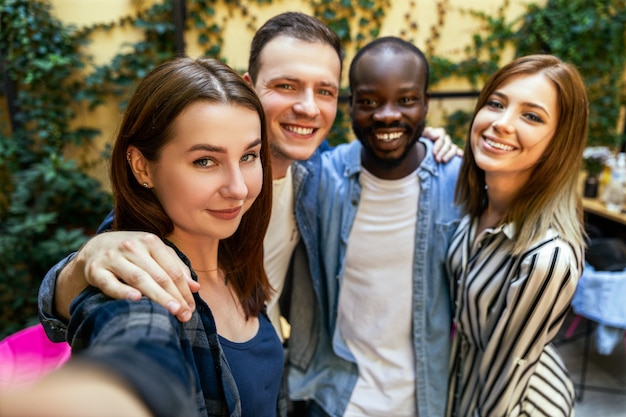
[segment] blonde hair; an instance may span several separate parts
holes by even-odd
[[[583,80],[575,67],[551,55],[530,55],[516,59],[499,70],[488,80],[482,90],[475,108],[472,124],[477,113],[485,104],[494,91],[511,78],[520,75],[531,75],[540,73],[552,82],[556,89],[559,109],[557,129],[550,143],[533,169],[528,181],[515,196],[500,223],[515,223],[516,236],[513,254],[523,253],[529,243],[545,235],[549,228],[553,228],[566,241],[578,247],[584,247],[585,234],[582,225],[582,207],[578,191],[578,177],[588,129],[588,101]],[[465,147],[465,154],[457,184],[455,199],[465,213],[475,217],[480,216],[486,207],[487,195],[485,188],[485,174],[476,164],[468,135]]]

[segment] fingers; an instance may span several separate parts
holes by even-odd
[[[436,161],[445,163],[451,160],[455,155],[463,156],[463,150],[453,142],[450,136],[446,132],[444,128],[425,127],[422,136],[433,140],[433,154]]]
[[[431,128],[430,134],[432,135],[431,139],[434,140],[433,151],[434,156],[436,161],[441,162],[446,162],[450,159],[456,154],[456,150],[457,146],[452,142],[451,137],[447,134],[443,128]]]
[[[422,136],[430,139],[434,141],[435,142],[437,142],[439,138],[441,138],[446,135],[446,131],[443,127],[439,127],[435,128],[435,127],[426,126],[423,131]]]
[[[192,293],[200,288],[191,278],[189,270],[172,249],[164,244],[156,235],[140,232],[108,232],[94,238],[89,246],[85,246],[79,255],[84,259],[86,281],[99,289],[109,296],[118,299],[138,299],[143,295],[166,308],[181,321],[188,321],[195,306]]]
[[[445,163],[451,160],[453,157],[458,156],[463,156],[463,151],[460,147],[453,143],[452,142],[445,152],[442,152],[440,159],[437,161]]]
[[[163,302],[156,299],[154,300],[167,307],[170,312],[178,317],[182,321],[186,321],[191,317],[191,313],[195,308],[195,302],[192,293],[198,291],[200,287],[198,283],[192,279],[189,269],[180,259],[172,248],[162,244],[150,246],[152,259],[157,260],[159,269],[150,274],[154,280],[165,292],[167,296],[172,296],[176,300],[168,300],[173,304],[167,305],[163,303],[167,301],[164,297]],[[147,296],[152,299],[149,294],[143,293]]]
[[[448,161],[445,158],[451,153],[451,149],[455,146],[452,142],[450,136],[445,134],[436,141],[434,147],[435,149],[433,150],[435,158],[438,162],[444,162]]]

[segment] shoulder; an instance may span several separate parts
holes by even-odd
[[[553,253],[563,259],[569,261],[574,260],[578,260],[582,255],[584,248],[574,245],[561,237],[554,229],[548,229],[544,235],[536,239],[529,247],[528,254],[540,254],[545,255]]]
[[[360,171],[361,163],[361,153],[362,145],[358,140],[354,140],[348,143],[344,143],[337,146],[330,151],[324,152],[321,155],[320,162],[321,166],[322,176],[342,176]]]
[[[539,272],[547,277],[554,276],[558,276],[570,280],[575,285],[582,272],[584,252],[584,248],[576,246],[560,237],[554,230],[550,229],[545,236],[538,240],[523,254],[525,261],[531,265]]]
[[[346,160],[346,158],[353,158],[356,154],[360,158],[360,153],[362,145],[359,141],[355,139],[349,142],[341,144],[335,147],[328,151],[321,153],[322,160],[327,162],[330,161],[337,161]]]
[[[463,158],[457,155],[448,161],[446,162],[436,162],[433,152],[433,143],[430,139],[424,138],[420,138],[420,142],[425,146],[425,154],[420,167],[438,177],[452,180],[456,182]]]
[[[154,302],[144,297],[137,301],[112,299],[93,287],[89,287],[80,294],[72,303],[70,309],[71,317],[68,326],[68,340],[74,348],[74,336],[86,341],[98,337],[114,337],[129,340],[144,336],[148,333],[154,336],[167,334],[171,337],[177,337],[178,325],[175,317],[170,314],[166,309]]]

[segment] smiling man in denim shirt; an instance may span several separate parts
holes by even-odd
[[[306,184],[302,198],[310,209],[298,219],[306,253],[295,254],[310,259],[311,280],[303,278],[303,270],[294,279],[292,292],[289,389],[291,398],[310,399],[310,416],[442,416],[444,412],[447,384],[451,318],[448,287],[443,266],[449,238],[457,224],[458,211],[453,205],[453,194],[460,164],[458,157],[446,164],[437,164],[432,155],[430,141],[420,139],[428,107],[428,63],[418,48],[396,37],[377,39],[360,50],[350,66],[351,110],[354,131],[358,139],[305,164],[310,171],[322,173]]]

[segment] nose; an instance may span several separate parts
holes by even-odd
[[[377,108],[373,115],[373,120],[375,121],[382,122],[386,124],[389,124],[395,121],[400,120],[402,116],[400,111],[398,110],[397,106],[392,103],[387,103]]]
[[[228,169],[224,178],[223,186],[221,188],[221,193],[224,198],[235,200],[244,200],[248,193],[248,188],[243,173],[238,165],[229,169]]]
[[[320,112],[320,110],[316,100],[314,92],[310,89],[306,89],[300,94],[299,99],[294,105],[293,109],[296,114],[304,116],[308,118],[313,118],[317,116]]]
[[[511,121],[511,116],[504,112],[502,115],[494,120],[492,124],[493,128],[498,132],[510,134],[514,131],[514,127]]]

